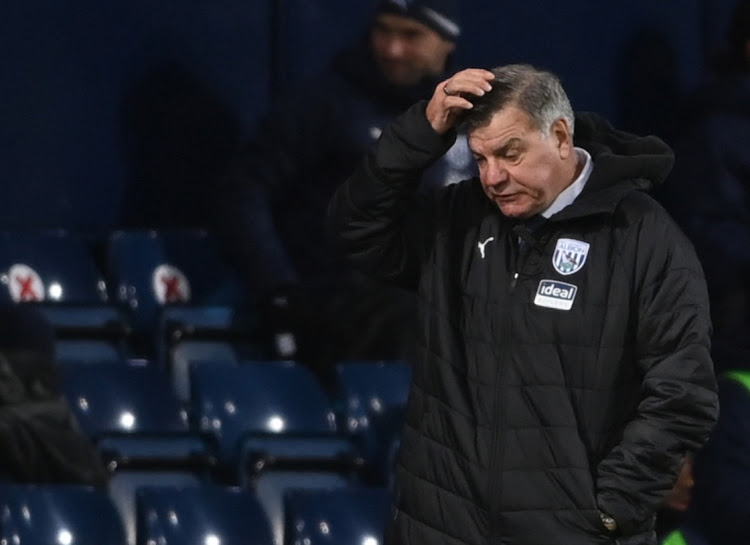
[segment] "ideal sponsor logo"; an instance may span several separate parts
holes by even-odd
[[[577,292],[577,286],[567,283],[549,279],[545,279],[540,281],[534,301],[537,306],[562,310],[571,310]]]

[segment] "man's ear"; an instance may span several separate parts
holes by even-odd
[[[562,159],[567,159],[573,151],[573,140],[570,132],[570,128],[567,119],[563,118],[558,118],[552,125],[550,131],[551,136],[557,145],[559,154]]]

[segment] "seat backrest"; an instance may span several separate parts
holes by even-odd
[[[123,363],[119,365],[83,364],[62,366],[63,391],[83,431],[94,438],[111,433],[165,433],[184,432],[188,430],[187,417],[173,393],[164,372],[151,364],[133,365]]]
[[[236,458],[240,451],[242,441],[248,434],[324,436],[333,436],[336,431],[335,418],[328,399],[311,371],[293,362],[276,361],[272,362],[246,362],[235,365],[221,365],[207,364],[194,366],[191,370],[191,415],[196,419],[195,424],[200,430],[215,433],[218,438],[223,458],[228,459]]]
[[[285,545],[304,543],[308,545],[346,545],[351,544],[376,545],[383,542],[383,532],[389,510],[390,494],[386,488],[343,487],[334,489],[300,489],[287,492],[284,499],[285,525]]]
[[[158,471],[149,471],[127,470],[115,472],[108,484],[108,493],[122,521],[128,545],[136,545],[137,535],[137,495],[139,490],[146,487],[163,487],[178,488],[182,490],[187,490],[203,486],[207,480],[206,476],[195,472],[176,470],[172,471],[165,469]]]
[[[235,487],[221,487],[208,485],[199,487],[144,487],[137,490],[136,499],[137,545],[157,543],[164,545],[204,545],[208,544],[235,545],[270,545],[271,534],[267,518],[260,504],[252,493]]]
[[[45,232],[30,232],[0,232],[0,270],[4,279],[5,289],[0,289],[0,302],[44,302],[48,304],[67,305],[102,305],[108,299],[103,276],[98,269],[91,253],[82,241],[63,231]]]
[[[76,544],[85,545],[125,545],[126,541],[122,523],[114,506],[105,492],[90,487],[59,485],[0,485],[0,543],[20,545]]]
[[[345,429],[351,433],[357,433],[368,427],[372,416],[395,407],[403,407],[407,404],[411,379],[411,365],[402,361],[353,361],[339,364],[336,369],[337,377],[338,406],[344,421]]]
[[[349,487],[353,485],[353,480],[349,479],[342,475],[331,472],[310,472],[274,471],[263,474],[253,488],[268,518],[272,532],[274,545],[282,545],[286,543],[296,543],[285,539],[285,515],[284,498],[290,492],[300,490],[330,490]]]
[[[58,339],[55,344],[55,350],[57,361],[62,365],[93,364],[115,365],[123,363],[127,359],[122,349],[113,343],[95,340],[66,340]]]
[[[134,331],[134,336],[143,347],[144,352],[162,364],[168,365],[170,352],[176,337],[183,338],[189,333],[204,332],[211,336],[250,334],[256,326],[254,313],[246,312],[248,305],[247,290],[220,250],[213,238],[203,231],[187,230],[183,231],[122,231],[113,233],[108,240],[107,273],[113,297],[123,306]]]
[[[210,307],[244,307],[247,303],[247,295],[245,287],[222,253],[213,238],[203,231],[120,231],[112,234],[108,241],[107,274],[113,297],[128,310],[134,328],[138,331],[152,331],[159,325],[161,309],[175,305],[192,305]]]
[[[238,455],[242,439],[248,434],[288,435],[292,434],[332,436],[336,431],[335,417],[329,403],[314,375],[307,368],[292,362],[277,361],[273,362],[247,362],[234,365],[197,365],[191,369],[191,412],[199,429],[216,433],[224,457],[232,458]]]

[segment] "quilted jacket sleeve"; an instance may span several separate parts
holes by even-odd
[[[662,210],[650,207],[625,245],[623,257],[634,269],[634,308],[637,313],[635,336],[637,364],[643,377],[640,402],[635,416],[625,428],[621,441],[598,466],[597,497],[599,508],[615,518],[625,535],[649,521],[674,483],[686,454],[695,453],[705,443],[718,417],[717,386],[710,354],[710,323],[707,291],[701,267],[689,242]]]
[[[429,249],[429,233],[434,229],[428,206],[420,206],[417,195],[417,188],[422,172],[447,151],[455,142],[455,132],[440,136],[431,128],[425,116],[426,102],[420,102],[409,109],[392,123],[382,134],[377,144],[354,173],[334,194],[329,207],[329,224],[332,236],[341,250],[353,264],[367,273],[411,289],[416,287],[422,257]]]

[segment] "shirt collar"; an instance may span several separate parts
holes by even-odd
[[[580,161],[584,161],[584,165],[578,177],[567,187],[562,191],[548,208],[540,213],[546,220],[566,207],[574,202],[575,200],[583,190],[590,176],[593,169],[593,161],[590,154],[584,148],[574,147]]]

